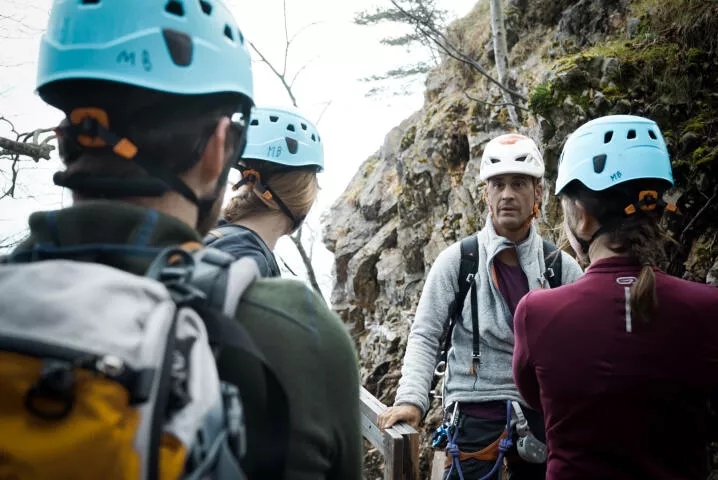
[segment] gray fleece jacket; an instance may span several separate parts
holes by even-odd
[[[510,326],[510,312],[491,274],[493,259],[502,249],[515,248],[522,268],[527,277],[530,289],[550,288],[547,281],[542,278],[545,267],[541,238],[533,225],[526,240],[516,244],[497,234],[489,216],[483,229],[478,233],[479,247],[479,265],[476,277],[478,299],[481,363],[476,375],[471,373],[472,347],[471,302],[468,295],[464,303],[461,322],[457,322],[452,335],[452,346],[448,354],[448,367],[444,386],[445,406],[456,402],[479,402],[497,400],[516,400],[524,404],[514,383],[512,374],[513,332]],[[431,268],[425,283],[408,340],[395,405],[414,404],[425,414],[429,406],[429,393],[441,334],[452,310],[459,287],[458,278],[460,263],[460,241],[449,247],[440,254]],[[569,255],[562,251],[562,284],[572,283],[582,275],[581,266]]]

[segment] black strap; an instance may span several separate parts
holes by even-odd
[[[228,279],[228,268],[235,259],[230,255],[215,249],[206,249],[196,267],[191,281],[192,285],[205,293],[206,300],[193,305],[204,321],[210,343],[217,351],[217,366],[220,379],[239,388],[240,393],[256,387],[244,384],[237,368],[260,367],[265,381],[266,413],[263,420],[264,427],[259,438],[251,438],[252,442],[264,446],[254,450],[260,458],[253,458],[257,478],[284,478],[289,445],[290,426],[288,396],[273,368],[251,337],[250,333],[236,319],[228,317],[222,312]]]
[[[459,288],[449,318],[449,322],[442,350],[436,364],[442,362],[446,362],[449,349],[451,345],[451,339],[456,322],[460,320],[464,303],[468,292],[472,290],[472,310],[476,311],[474,305],[476,297],[474,278],[478,270],[479,255],[478,250],[478,239],[476,235],[472,235],[463,239],[460,244],[461,258],[458,281]],[[478,334],[476,334],[474,340],[478,343]],[[478,352],[477,348],[474,352]]]
[[[167,334],[167,341],[163,359],[161,375],[159,379],[158,391],[152,419],[150,436],[147,478],[153,480],[159,479],[161,438],[166,417],[172,383],[171,380],[173,356],[176,340],[177,314],[175,314],[170,328]]]
[[[560,250],[552,243],[544,239],[543,242],[543,252],[546,269],[543,276],[548,282],[551,289],[557,288],[562,285],[562,256]]]
[[[216,332],[210,335],[210,342],[220,347],[217,363],[220,379],[236,386],[242,391],[242,378],[238,371],[238,365],[248,368],[255,364],[261,367],[265,382],[266,413],[263,420],[264,427],[259,438],[252,437],[251,441],[260,445],[255,451],[258,457],[254,461],[256,478],[284,479],[289,445],[289,401],[286,391],[272,367],[251,338],[249,333],[237,320],[222,316],[216,326]],[[249,387],[245,385],[245,393]]]

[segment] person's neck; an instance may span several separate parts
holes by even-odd
[[[198,211],[198,207],[181,195],[171,190],[160,197],[149,197],[138,199],[127,199],[126,201],[148,208],[155,210],[167,215],[175,217],[192,228],[197,229]]]
[[[494,228],[497,234],[508,239],[515,244],[519,244],[528,237],[530,230],[530,224],[516,231],[508,231],[493,223]],[[519,264],[516,250],[513,248],[504,248],[496,257],[499,261],[507,265],[514,266]]]
[[[591,264],[600,260],[615,257],[626,257],[626,254],[617,253],[609,248],[607,244],[608,244],[609,235],[607,233],[596,238],[592,243],[589,249],[588,254],[589,260]]]
[[[518,230],[514,231],[510,231],[503,228],[499,225],[492,221],[495,230],[498,235],[506,238],[510,241],[516,244],[520,243],[527,238],[531,227],[530,223]]]
[[[280,220],[276,216],[280,214],[270,213],[272,214],[258,215],[241,219],[232,223],[249,229],[255,232],[266,243],[270,250],[274,250],[278,239],[287,234],[288,227],[283,216]]]

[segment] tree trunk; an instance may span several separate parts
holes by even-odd
[[[503,0],[490,0],[491,21],[495,60],[499,82],[508,89],[507,79],[508,65],[508,57],[503,5]],[[514,105],[506,105],[512,123],[517,129],[519,126],[518,116]],[[511,96],[506,90],[502,90],[502,95],[505,103],[513,103]]]
[[[317,280],[315,272],[312,263],[312,259],[307,253],[302,243],[301,239],[303,226],[301,226],[295,235],[291,235],[289,238],[291,239],[300,255],[306,269],[308,280],[317,293],[323,298],[322,292]]]

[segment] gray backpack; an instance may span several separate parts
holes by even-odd
[[[272,454],[262,462],[266,467],[261,478],[282,478],[288,438],[288,411],[285,393],[270,367],[239,322],[233,318],[243,292],[259,275],[252,259],[237,260],[214,249],[203,249],[193,254],[178,248],[166,249],[156,258],[143,278],[99,263],[78,262],[60,248],[53,252],[33,255],[51,260],[0,264],[0,478],[104,479],[246,479],[239,463],[250,440],[246,438],[240,391],[253,386],[242,385],[236,369],[251,362],[259,364],[265,374],[266,393],[276,405],[266,433],[271,436]]]

